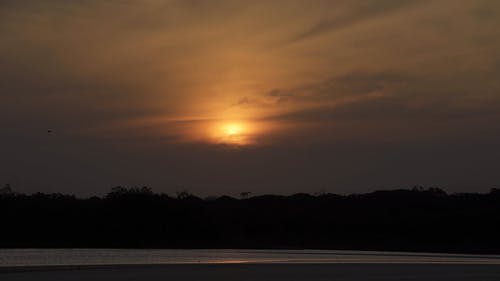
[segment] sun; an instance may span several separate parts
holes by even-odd
[[[226,124],[224,129],[225,133],[228,137],[235,136],[241,134],[244,130],[243,126],[241,124],[235,123]]]
[[[251,142],[252,127],[246,122],[238,121],[231,121],[229,122],[222,122],[217,125],[214,129],[213,134],[213,138],[216,143],[241,146],[250,144]]]

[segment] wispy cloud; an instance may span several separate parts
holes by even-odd
[[[416,5],[426,1],[420,0],[416,1],[408,0],[389,0],[375,1],[369,0],[367,1],[362,1],[348,5],[346,1],[339,7],[345,9],[336,14],[326,18],[321,19],[304,31],[293,38],[290,42],[295,42],[304,40],[318,36],[351,26],[361,22],[367,21],[399,11],[410,6]]]

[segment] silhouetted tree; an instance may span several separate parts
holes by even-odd
[[[189,191],[185,190],[181,191],[176,192],[177,198],[178,199],[187,199],[193,196]]]
[[[36,193],[31,195],[0,196],[1,227],[9,231],[0,231],[0,248],[11,247],[46,247],[179,248],[296,248],[454,252],[500,253],[500,190],[494,189],[488,194],[469,193],[459,194],[448,194],[438,187],[377,191],[365,194],[345,195],[325,194],[320,197],[302,193],[288,196],[266,195],[237,199],[227,196],[203,200],[186,191],[177,192],[177,198],[155,194],[149,187],[115,187],[103,198],[79,199],[69,195]],[[14,194],[9,186],[1,192]]]
[[[8,195],[12,195],[13,193],[12,189],[10,185],[11,184],[5,184],[4,187],[0,188],[0,196]]]
[[[120,186],[116,186],[118,187],[113,187],[106,197],[109,198],[113,198],[134,197],[139,197],[137,196],[144,197],[153,196],[154,194],[151,188],[144,186],[140,188],[138,187],[125,188]]]
[[[490,190],[490,194],[500,195],[500,188],[493,188]]]
[[[252,193],[250,192],[241,192],[240,195],[241,198],[244,199],[248,199]]]

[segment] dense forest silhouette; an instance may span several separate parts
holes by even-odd
[[[114,187],[106,196],[83,199],[71,195],[38,193],[30,195],[16,193],[7,185],[0,192],[0,210],[1,218],[0,247],[44,247],[137,248],[224,248],[325,249],[409,251],[437,252],[500,253],[500,189],[494,189],[485,194],[468,193],[458,194],[449,194],[438,188],[424,188],[418,187],[408,190],[377,191],[365,194],[341,195],[322,193],[314,195],[298,194],[287,196],[270,195],[254,196],[245,191],[239,199],[226,196],[202,199],[186,191],[178,192],[175,197],[155,193],[147,187],[137,188]]]

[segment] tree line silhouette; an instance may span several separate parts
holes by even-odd
[[[269,195],[253,196],[248,192],[242,193],[239,199],[227,196],[216,197],[202,199],[186,191],[181,191],[174,197],[164,194],[156,194],[149,187],[135,188],[114,187],[105,197],[78,198],[72,195],[38,193],[30,195],[15,193],[8,185],[0,189],[0,214],[1,218],[0,247],[52,247],[56,248],[73,247],[106,248],[218,248],[321,249],[408,251],[471,253],[500,253],[500,188],[484,194],[473,193],[449,194],[438,188],[415,188],[408,190],[377,191],[364,194],[342,195],[323,193],[312,195],[300,193],[289,196]]]

